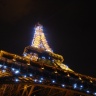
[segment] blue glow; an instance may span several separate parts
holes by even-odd
[[[55,83],[55,80],[52,80],[52,83]]]
[[[65,85],[63,84],[60,86],[65,87]]]
[[[83,88],[83,85],[81,85],[80,88]]]
[[[0,69],[2,67],[1,63],[0,65]]]
[[[50,60],[50,57],[49,58]]]
[[[15,81],[18,82],[20,80],[16,78]]]
[[[22,54],[25,56],[27,56],[27,53]]]
[[[4,66],[4,69],[8,68],[6,67],[8,66]]]
[[[16,69],[12,68],[12,72],[13,71]]]
[[[41,76],[40,80],[44,80],[43,76],[42,78]]]
[[[80,89],[84,88],[83,87],[83,85],[80,85]]]
[[[88,90],[85,92],[90,93],[90,91]]]
[[[31,77],[34,75],[30,74],[28,75]]]
[[[28,76],[24,75],[25,78]]]
[[[92,94],[96,96],[96,92],[94,93]]]
[[[42,81],[43,80],[39,80],[40,84]]]
[[[18,74],[19,72],[19,70],[17,70],[16,69],[15,74]]]
[[[46,59],[43,55],[42,58],[42,59]]]
[[[3,73],[7,71],[6,70],[2,70]]]
[[[37,82],[37,79],[35,79],[34,82]]]
[[[73,87],[74,89],[77,88],[77,84],[74,84]]]

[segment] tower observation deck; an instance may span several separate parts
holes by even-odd
[[[54,53],[48,44],[46,37],[43,30],[43,26],[42,25],[38,23],[35,27],[35,31],[31,45],[26,47],[25,48],[23,52],[23,56],[18,56],[20,55],[10,53],[2,50],[0,52],[0,96],[96,96],[96,78],[95,78],[88,76],[75,72],[71,69],[65,64],[63,63],[64,61],[64,57],[61,55]]]

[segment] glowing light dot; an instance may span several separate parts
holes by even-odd
[[[35,79],[34,82],[37,82],[37,79]]]
[[[30,74],[28,75],[31,77],[34,75]]]
[[[65,85],[63,84],[60,86],[65,87]]]
[[[16,69],[15,74],[18,74],[19,72],[19,70],[17,70]]]
[[[15,81],[18,82],[20,80],[16,78]]]
[[[16,69],[12,68],[12,72],[13,71]]]
[[[7,71],[6,70],[2,70],[3,73]]]
[[[0,69],[2,67],[1,63],[0,65]]]
[[[88,90],[85,92],[90,93],[90,91]]]
[[[83,85],[81,85],[80,88],[83,88]]]
[[[39,80],[40,83],[43,81]]]
[[[96,96],[96,93],[96,92],[94,93],[92,93]]]
[[[55,80],[52,80],[52,83],[55,83]]]
[[[24,75],[25,78],[28,76]]]
[[[4,66],[4,69],[8,68],[6,67],[8,66]]]
[[[42,77],[41,80],[44,80]]]
[[[74,89],[77,88],[77,84],[74,84],[73,87]]]

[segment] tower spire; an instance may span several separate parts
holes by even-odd
[[[40,23],[37,23],[36,27],[35,25],[35,31],[34,35],[31,46],[41,49],[43,49],[43,50],[52,52],[51,48],[49,46],[43,31],[43,27]]]

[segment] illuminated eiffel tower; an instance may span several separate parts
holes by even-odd
[[[31,46],[29,46],[25,47],[23,54],[23,56],[21,56],[4,51],[1,50],[0,53],[0,96],[96,96],[96,78],[94,78],[77,73],[70,69],[67,65],[63,64],[64,60],[63,56],[60,55],[53,52],[51,48],[50,48],[48,44],[45,36],[43,31],[43,27],[42,25],[38,23],[35,27],[35,31]]]

